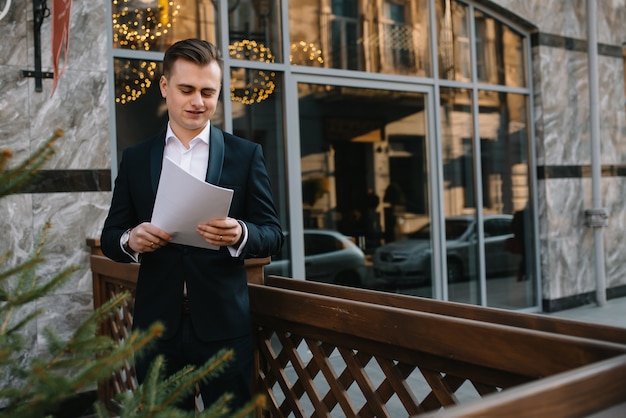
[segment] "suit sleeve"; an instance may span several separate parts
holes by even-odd
[[[133,205],[130,193],[129,172],[127,152],[124,152],[117,177],[115,181],[111,204],[101,235],[101,248],[105,256],[106,256],[117,262],[130,262],[134,261],[130,256],[123,251],[120,245],[120,240],[121,236],[126,230],[135,226],[139,223],[137,217],[136,211]]]
[[[247,258],[269,257],[279,252],[282,247],[284,238],[272,195],[270,181],[265,164],[261,146],[257,144],[251,157],[248,178],[248,193],[246,197],[246,215],[243,220],[248,228],[248,239],[242,257]]]

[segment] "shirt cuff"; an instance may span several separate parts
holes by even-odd
[[[238,220],[236,221],[241,225],[242,229],[242,236],[239,243],[231,246],[227,247],[232,257],[239,257],[242,253],[245,246],[247,242],[248,236],[248,232],[246,224],[242,221]]]

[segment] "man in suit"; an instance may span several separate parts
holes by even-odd
[[[202,398],[205,406],[211,405],[224,393],[235,395],[230,407],[237,408],[249,400],[254,348],[251,332],[246,274],[244,259],[251,257],[267,257],[280,251],[284,238],[271,193],[270,183],[260,145],[222,131],[211,125],[210,120],[217,107],[224,65],[214,44],[198,39],[187,39],[173,44],[165,53],[159,87],[167,105],[169,121],[165,130],[154,138],[124,150],[115,184],[109,213],[105,221],[101,237],[102,250],[107,257],[120,262],[140,261],[140,266],[135,298],[133,328],[146,329],[157,320],[165,325],[164,334],[150,351],[136,358],[137,377],[140,382],[145,378],[149,365],[157,354],[165,355],[168,376],[189,364],[200,366],[221,349],[234,349],[235,357],[225,372],[201,387]],[[214,250],[172,243],[170,234],[150,223],[164,157],[169,157],[191,174],[208,182],[234,190],[229,215],[224,219],[213,219],[197,226],[196,232],[208,243],[220,247]],[[193,409],[192,399],[182,408]]]

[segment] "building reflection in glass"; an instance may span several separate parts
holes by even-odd
[[[428,4],[426,0],[404,1],[386,0],[379,2],[367,2],[355,0],[336,1],[324,0],[289,0],[289,21],[292,57],[305,57],[292,60],[293,65],[321,66],[330,68],[392,74],[423,76],[430,76],[431,70],[428,36]]]

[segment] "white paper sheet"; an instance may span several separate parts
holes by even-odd
[[[196,231],[196,226],[209,220],[214,219],[227,218],[233,194],[233,190],[213,185],[205,182],[188,173],[172,160],[166,157],[163,161],[163,165],[151,222],[155,225],[171,234],[173,238],[171,242],[210,249],[218,249],[219,247],[207,243]]]

